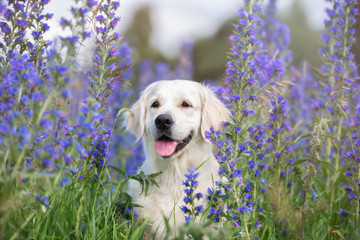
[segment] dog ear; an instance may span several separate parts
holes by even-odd
[[[202,100],[202,107],[201,128],[201,132],[204,139],[207,140],[205,137],[205,131],[209,130],[211,128],[209,127],[214,127],[215,130],[219,130],[223,129],[222,122],[226,122],[230,120],[231,114],[229,110],[226,107],[215,95],[209,88],[205,87],[204,86],[205,91],[204,96]]]
[[[125,115],[124,123],[123,124],[126,128],[126,130],[130,131],[135,134],[137,139],[136,142],[140,141],[144,133],[145,129],[146,106],[146,95],[144,91],[141,95],[141,96],[137,102],[131,107],[130,111],[126,112]]]

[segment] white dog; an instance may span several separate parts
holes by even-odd
[[[184,215],[180,208],[184,204],[183,200],[184,196],[182,181],[189,168],[196,167],[205,162],[198,170],[199,174],[197,192],[207,193],[208,187],[212,187],[218,178],[218,163],[212,154],[212,144],[205,139],[205,131],[212,126],[216,129],[220,129],[223,121],[228,121],[231,114],[221,101],[217,99],[210,89],[196,82],[185,80],[166,80],[153,83],[143,91],[140,98],[132,107],[125,120],[126,127],[136,135],[138,141],[144,137],[144,147],[146,159],[140,170],[147,174],[162,172],[156,179],[158,187],[152,184],[146,197],[137,181],[130,182],[128,192],[133,198],[134,203],[141,205],[140,216],[151,220],[153,234],[157,230],[158,237],[164,229],[163,218],[168,218],[172,226],[181,224],[185,222]]]

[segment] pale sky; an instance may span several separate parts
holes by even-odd
[[[133,14],[137,9],[146,4],[150,5],[152,12],[151,18],[153,25],[153,35],[151,39],[151,44],[158,49],[165,55],[169,57],[173,57],[178,54],[182,43],[187,40],[193,40],[213,34],[222,23],[222,22],[235,15],[237,10],[242,4],[243,0],[224,0],[222,1],[216,0],[125,0],[120,0],[120,4],[119,13],[121,20],[119,24],[120,32],[123,32],[132,20]],[[48,35],[52,38],[62,33],[59,23],[61,16],[66,17],[70,15],[70,8],[72,4],[73,0],[52,0],[49,4],[46,11],[54,13],[54,20],[50,22],[51,30]],[[309,21],[312,26],[317,29],[321,29],[323,25],[323,20],[326,16],[324,10],[326,6],[325,0],[298,0],[302,2],[306,10]],[[293,2],[293,0],[278,0],[279,11],[285,14]]]

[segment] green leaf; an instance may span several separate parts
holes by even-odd
[[[128,108],[123,108],[119,110],[116,116],[117,119],[123,112],[129,111],[130,113],[130,109]]]
[[[313,136],[312,135],[311,133],[307,133],[307,134],[302,135],[298,137],[291,143],[288,145],[292,146],[298,142],[302,139],[309,137]]]
[[[150,185],[149,181],[145,181],[145,197],[147,195]]]
[[[334,167],[332,164],[326,161],[322,160],[318,160],[316,161],[322,164],[327,167],[331,172]]]
[[[319,135],[326,138],[334,139],[332,140],[338,141],[338,139],[334,136],[330,134],[326,133],[322,134]]]
[[[114,170],[119,173],[119,174],[123,176],[126,175],[125,171],[121,169],[111,165],[108,165],[108,167]]]
[[[298,165],[307,161],[307,159],[300,159],[296,161],[291,165],[294,166]]]
[[[346,165],[343,165],[345,166],[341,169],[340,170],[337,176],[335,175],[336,177],[336,178],[332,187],[334,188],[338,186],[340,182],[341,181],[343,180],[345,176],[344,177],[344,173],[345,173],[347,169]],[[338,173],[334,173],[336,174]]]
[[[196,170],[197,170],[203,166],[207,161],[208,163],[208,160],[205,160],[199,164],[196,168]]]
[[[155,173],[148,175],[150,178],[155,178],[160,175],[162,174],[162,172],[159,172]]]
[[[320,120],[319,116],[315,113],[313,113],[313,115],[315,118],[315,122],[319,122]]]

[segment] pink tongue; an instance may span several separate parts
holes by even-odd
[[[175,141],[159,141],[155,142],[155,148],[158,155],[166,157],[167,156],[171,156],[175,151],[176,147],[178,143]]]

